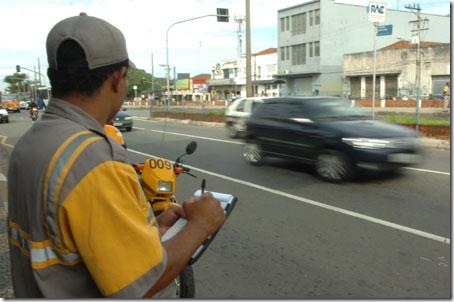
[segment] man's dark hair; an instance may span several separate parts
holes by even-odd
[[[63,97],[75,93],[87,96],[91,96],[98,90],[109,75],[123,67],[129,67],[129,60],[126,60],[119,63],[90,70],[86,59],[85,52],[78,43],[73,40],[69,39],[61,43],[57,53],[57,60],[58,70],[48,68],[48,76],[50,80],[52,91],[52,95],[56,97]]]

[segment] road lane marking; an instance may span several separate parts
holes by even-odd
[[[172,132],[159,130],[150,129],[146,129],[152,132],[175,135],[177,136],[181,136],[195,138],[212,141],[235,144],[239,145],[243,145],[243,142],[239,142],[227,140],[218,139],[206,137],[199,136],[186,134]],[[144,128],[138,128],[136,129],[143,130],[147,130]]]
[[[450,239],[440,236],[419,230],[401,225],[388,221],[355,212],[341,208],[329,205],[309,199],[266,187],[242,180],[237,179],[227,176],[191,166],[189,165],[185,165],[193,170],[220,178],[226,180],[268,192],[291,199],[298,201],[302,203],[308,204],[346,215],[381,225],[401,231],[436,241],[447,244],[450,244]],[[130,149],[127,151],[148,157],[157,157],[150,154]]]
[[[164,131],[159,130],[147,129],[153,132],[171,134],[171,135],[184,136],[188,137],[201,139],[206,140],[216,141],[226,143],[228,143],[240,145],[244,145],[244,143],[242,142],[238,142],[234,141],[217,139],[206,137],[191,135],[179,133]],[[433,170],[416,168],[412,167],[404,167],[405,169],[420,172],[432,173],[437,174],[450,176],[450,172],[445,172]],[[144,128],[138,128],[136,129],[143,130],[147,130]]]
[[[4,174],[0,173],[0,182],[6,182],[7,180],[7,179]]]
[[[6,143],[6,141],[8,138],[7,136],[1,135],[0,136],[1,139],[0,144],[1,144],[8,147],[13,148],[14,148],[14,146]]]
[[[423,169],[411,167],[404,167],[405,169],[417,171],[421,172],[425,172],[438,174],[445,175],[449,176],[450,174],[450,172],[444,172],[432,170]]]

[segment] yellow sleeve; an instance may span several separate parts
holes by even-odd
[[[161,275],[165,267],[166,261],[165,252],[161,244],[159,234],[154,217],[146,200],[134,170],[131,166],[120,162],[109,161],[97,166],[86,175],[71,192],[62,204],[62,220],[64,240],[72,242],[80,255],[102,294],[106,296],[111,296],[120,291],[128,291],[132,295],[146,291]]]

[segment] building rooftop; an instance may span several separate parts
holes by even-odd
[[[401,40],[397,42],[396,42],[378,50],[398,49],[407,48],[416,48],[417,44],[412,44],[410,41],[406,40]],[[429,47],[445,45],[449,45],[449,43],[422,41],[421,40],[420,47],[426,48]]]
[[[270,54],[277,53],[277,48],[269,48],[258,52],[254,54],[255,56],[266,55]]]

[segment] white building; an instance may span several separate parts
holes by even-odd
[[[376,91],[375,95],[380,98],[405,97],[414,97],[417,92],[415,82],[417,70],[416,65],[416,45],[412,44],[408,41],[400,41],[381,49],[377,50],[376,69]],[[433,96],[440,97],[442,93],[442,89],[446,82],[450,82],[450,44],[446,43],[422,42],[420,46],[421,56],[421,94],[425,97]],[[344,76],[348,86],[348,94],[354,98],[372,98],[372,86],[374,55],[373,51],[365,52],[344,55]]]
[[[300,95],[311,95],[315,94],[330,95],[342,95],[347,93],[345,79],[343,75],[343,58],[344,54],[373,51],[374,39],[374,30],[373,23],[369,21],[366,7],[359,5],[340,3],[334,0],[317,0],[278,10],[278,46],[279,50],[278,69],[278,78],[287,81],[287,91],[282,91],[283,94]],[[376,38],[376,48],[380,49],[401,39],[410,40],[413,29],[409,22],[416,19],[415,14],[410,11],[404,11],[388,9],[386,13],[386,20],[382,25],[393,25],[392,35],[380,36]],[[422,6],[421,17],[428,20],[427,28],[422,35],[422,41],[428,41],[450,43],[450,16],[442,16],[430,14],[425,14]]]
[[[225,61],[217,63],[212,67],[212,76],[208,83],[212,100],[230,100],[233,98],[246,97],[246,61],[244,57],[238,59]],[[273,83],[276,79],[277,69],[277,48],[270,48],[251,55],[251,73],[254,96],[271,96],[279,94],[278,85]]]

